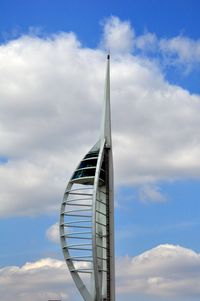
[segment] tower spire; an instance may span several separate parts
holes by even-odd
[[[102,120],[101,131],[101,140],[106,140],[106,147],[110,148],[111,146],[112,141],[111,140],[111,123],[110,104],[110,53],[108,53],[107,58],[106,76],[105,81],[104,101],[103,108]]]
[[[60,233],[61,245],[66,263],[73,279],[84,301],[115,301],[115,272],[114,239],[114,210],[113,187],[113,166],[111,136],[110,99],[110,56],[108,53],[107,60],[105,86],[105,90],[102,119],[101,137],[94,146],[82,159],[73,173],[67,185],[63,198],[60,215]],[[76,265],[78,260],[81,265]]]

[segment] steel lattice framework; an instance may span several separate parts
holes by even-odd
[[[102,121],[101,135],[99,140],[90,151],[86,154],[77,167],[67,185],[62,202],[60,216],[60,233],[61,245],[66,262],[73,279],[80,293],[85,301],[115,301],[115,280],[114,247],[114,230],[113,197],[113,169],[111,131],[110,108],[110,57],[108,54],[107,61],[105,92]]]

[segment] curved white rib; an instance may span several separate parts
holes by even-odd
[[[112,153],[111,128],[110,121],[110,77],[109,55],[108,57],[106,76],[105,98],[102,125],[101,138],[89,152],[85,156],[79,164],[73,174],[67,186],[62,202],[60,216],[60,233],[61,245],[65,260],[74,281],[80,293],[85,301],[115,301],[114,276],[114,237],[113,194],[113,176]]]
[[[103,276],[106,272],[106,264],[103,262],[106,261],[105,251],[106,249],[106,245],[104,241],[102,241],[106,239],[106,202],[105,198],[106,192],[105,185],[100,185],[100,173],[102,165],[104,155],[105,139],[103,139],[98,158],[95,176],[94,182],[93,203],[93,251],[94,273],[95,277],[94,277],[96,292],[96,300],[101,301],[103,296],[107,293],[103,291]],[[101,198],[101,193],[103,195]],[[105,274],[104,277],[105,279]]]
[[[72,277],[78,289],[84,300],[90,301],[94,301],[90,293],[82,280],[80,276],[80,273],[89,273],[92,271],[85,269],[80,270],[75,267],[75,263],[78,259],[76,257],[74,261],[70,250],[74,250],[81,251],[82,248],[86,250],[86,243],[85,245],[78,243],[76,243],[72,244],[68,243],[66,235],[65,227],[68,229],[69,228],[73,227],[76,229],[89,229],[83,227],[89,227],[88,224],[86,226],[85,218],[83,218],[83,221],[79,220],[72,220],[70,225],[70,221],[66,221],[65,218],[64,212],[66,212],[66,208],[70,193],[75,193],[75,192],[79,193],[78,190],[73,190],[72,187],[73,185],[70,181],[67,186],[66,191],[64,195],[63,200],[61,207],[60,220],[60,236],[62,251],[68,267]]]

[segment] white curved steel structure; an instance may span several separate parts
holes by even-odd
[[[107,61],[105,95],[102,120],[101,136],[99,141],[95,145],[84,157],[81,161],[70,179],[65,191],[61,207],[60,218],[60,233],[61,245],[66,262],[73,279],[80,293],[85,301],[115,301],[115,274],[114,251],[114,223],[113,188],[113,169],[111,131],[110,108],[110,57],[108,54]]]

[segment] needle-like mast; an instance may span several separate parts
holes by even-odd
[[[106,147],[108,147],[108,149],[111,145],[111,123],[110,104],[110,54],[107,55],[107,60],[106,77],[105,84],[104,101],[102,118],[101,133],[101,137],[102,141],[104,138],[106,141]]]

